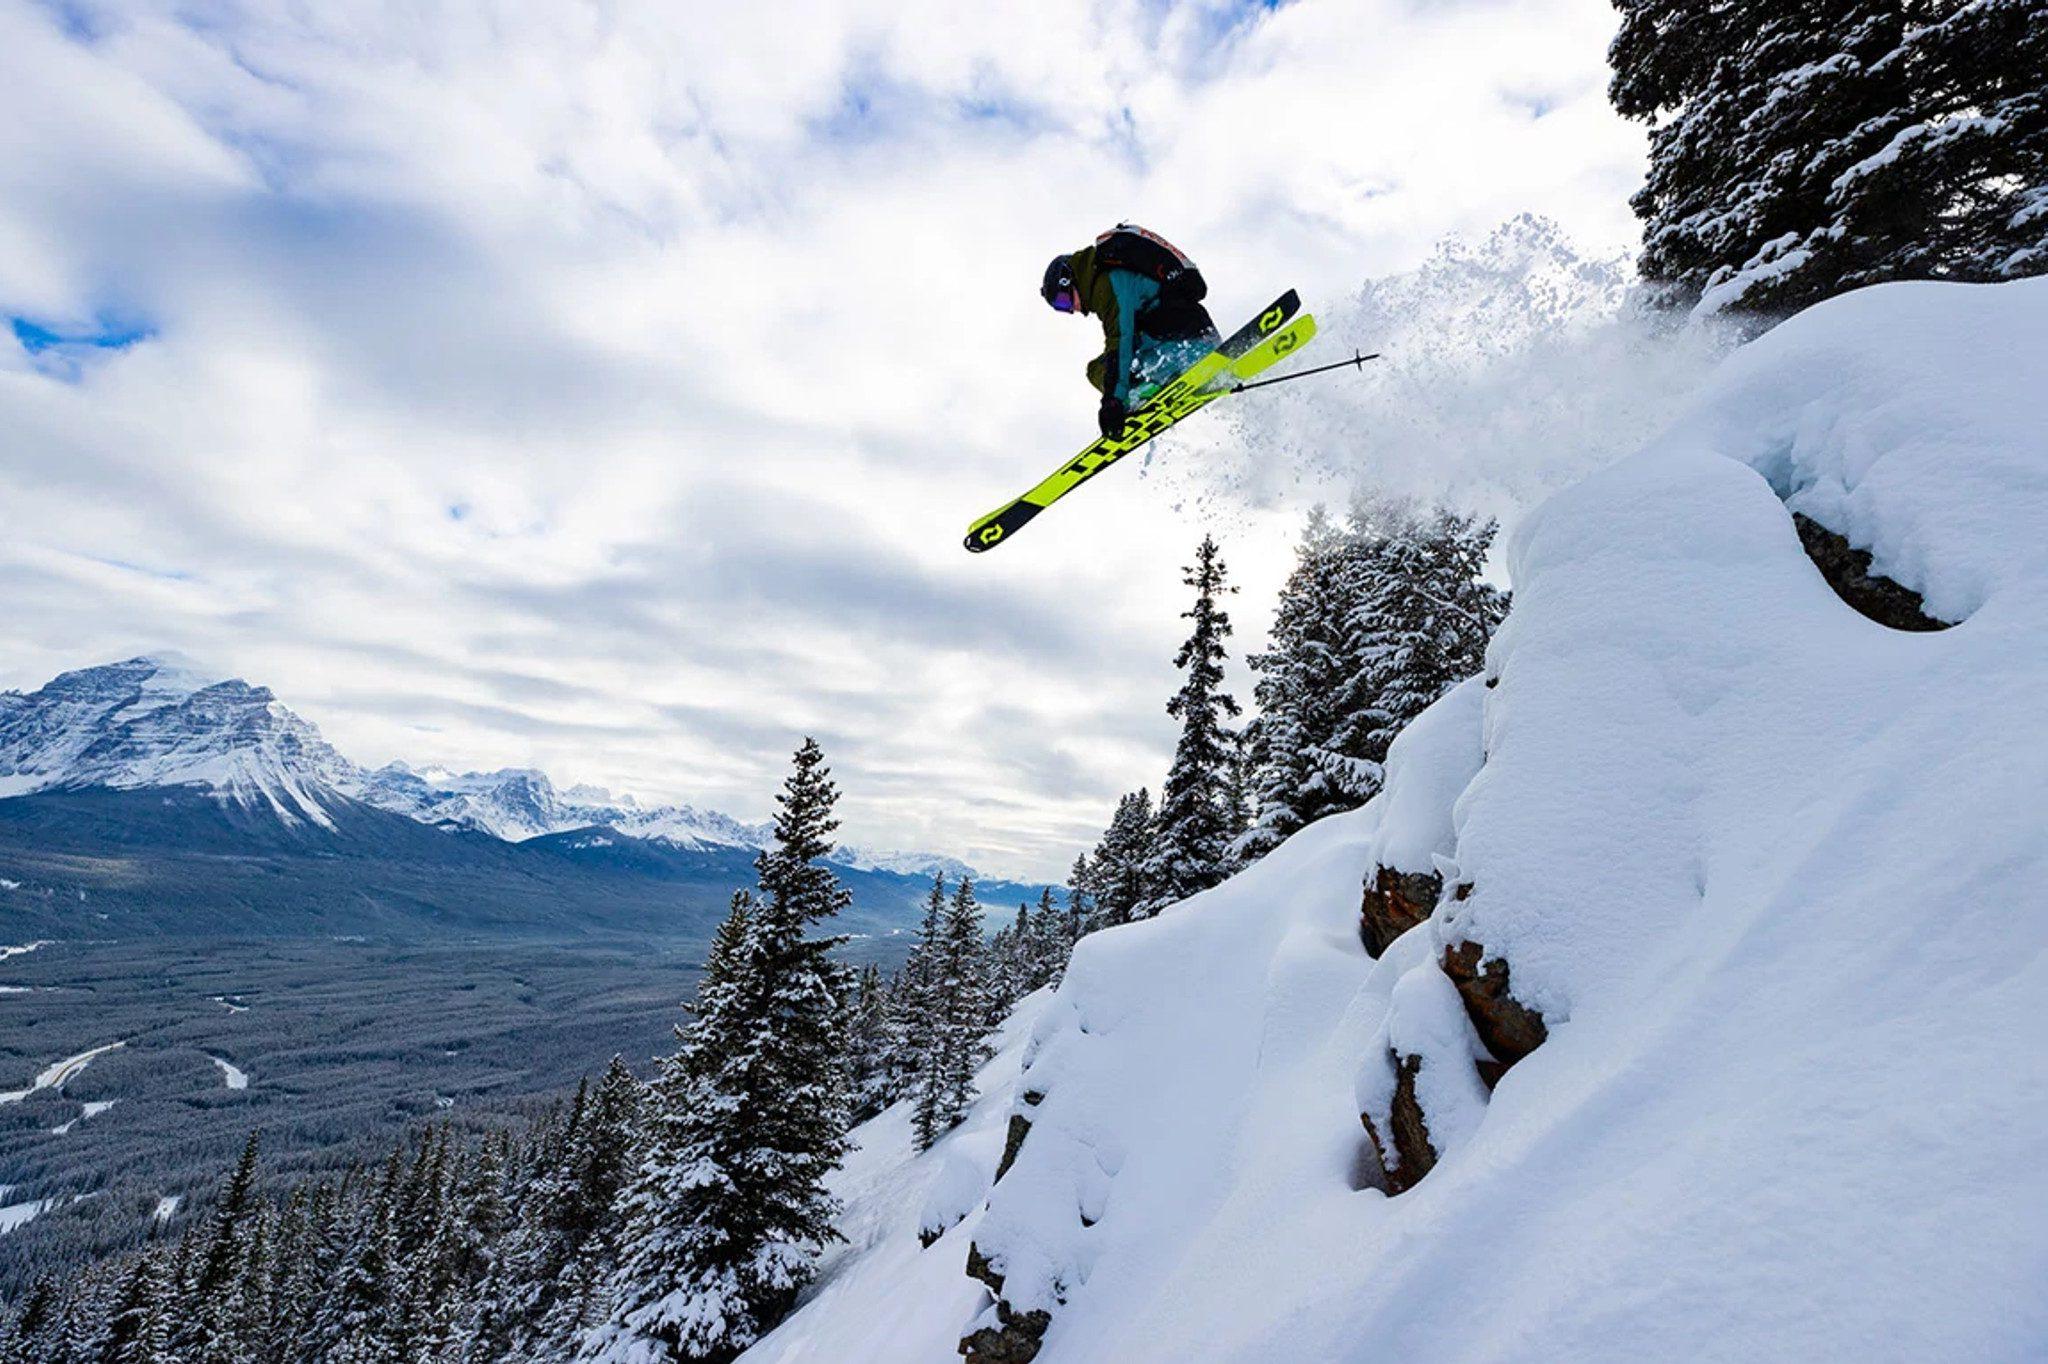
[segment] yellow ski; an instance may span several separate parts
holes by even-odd
[[[1306,345],[1316,335],[1314,317],[1303,313],[1280,325],[1277,305],[1245,328],[1256,339],[1260,325],[1272,317],[1277,328],[1233,359],[1228,353],[1246,332],[1241,332],[1170,382],[1128,418],[1124,431],[1115,437],[1098,439],[1024,495],[971,524],[964,542],[969,552],[983,552],[1008,538],[1061,497],[1209,403],[1233,393],[1235,388]]]

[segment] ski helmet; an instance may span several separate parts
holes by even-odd
[[[1061,312],[1078,312],[1080,302],[1074,279],[1072,256],[1063,254],[1054,257],[1046,269],[1040,292],[1049,305]]]

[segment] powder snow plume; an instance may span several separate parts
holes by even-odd
[[[1418,270],[1370,281],[1347,300],[1307,303],[1321,324],[1318,340],[1282,372],[1338,361],[1354,351],[1382,353],[1360,372],[1340,371],[1247,395],[1216,408],[1225,419],[1188,437],[1204,446],[1197,456],[1159,459],[1149,471],[1208,518],[1228,520],[1237,512],[1319,500],[1341,504],[1360,494],[1437,501],[1511,521],[1543,497],[1638,448],[1677,417],[1712,366],[1742,338],[1733,325],[1656,313],[1638,303],[1634,271],[1625,257],[1587,259],[1550,221],[1525,215],[1505,223],[1481,241],[1447,240]]]

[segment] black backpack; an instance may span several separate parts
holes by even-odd
[[[1183,304],[1198,304],[1206,297],[1206,283],[1194,263],[1183,253],[1162,237],[1134,224],[1121,223],[1098,237],[1095,244],[1095,257],[1098,267],[1129,270],[1152,278],[1161,285],[1160,301]]]

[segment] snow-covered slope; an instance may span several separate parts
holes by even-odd
[[[1516,604],[1479,680],[1448,695],[1398,741],[1379,801],[1311,828],[1243,875],[1148,922],[1091,936],[1035,1029],[1015,1109],[1030,1131],[971,1232],[989,1283],[969,1359],[1079,1361],[2038,1360],[2048,1351],[2048,1045],[2039,1010],[2048,985],[2048,737],[2039,718],[2048,674],[2048,279],[1994,287],[1894,285],[1841,298],[1794,319],[1737,353],[1686,420],[1650,448],[1555,498],[1521,527],[1510,549]],[[1852,612],[1803,553],[1787,504],[1860,545],[1953,629],[1901,634]],[[858,1302],[819,1297],[786,1329],[823,1337],[866,1311],[959,1313],[957,1293],[908,1274]],[[921,1336],[903,1349],[851,1343],[837,1359],[936,1363],[954,1355]],[[1377,962],[1361,946],[1361,893],[1394,940]]]
[[[996,1039],[996,1054],[976,1075],[980,1096],[965,1121],[921,1156],[914,1152],[910,1101],[896,1104],[852,1132],[855,1149],[830,1182],[833,1193],[846,1204],[839,1226],[847,1241],[829,1249],[805,1307],[740,1357],[740,1364],[852,1364],[856,1361],[957,1360],[958,1323],[977,1310],[983,1292],[960,1272],[1002,1150],[1012,1091],[1026,1041],[1051,995],[1041,990],[1019,1002]],[[938,1236],[926,1246],[919,1233]]]

